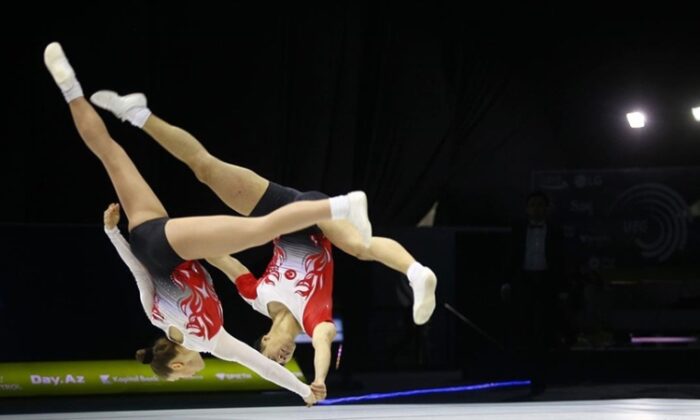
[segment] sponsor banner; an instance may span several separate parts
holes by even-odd
[[[171,382],[163,380],[154,375],[149,366],[130,360],[6,363],[0,363],[0,397],[60,395],[166,392],[233,391],[275,390],[281,388],[239,364],[215,359],[206,359],[206,367],[194,377]],[[303,374],[294,359],[285,366],[301,380],[305,381]]]
[[[675,279],[699,280],[697,255],[700,250],[700,226],[697,222],[700,215],[700,183],[694,182],[700,175],[700,167],[683,168],[624,169],[610,170],[549,171],[535,172],[533,176],[533,188],[544,191],[552,198],[556,214],[563,227],[572,249],[592,271],[618,271],[621,277],[629,271],[628,281],[637,279],[639,273],[631,268],[653,269],[666,268],[667,274],[659,273],[655,279],[667,277]]]

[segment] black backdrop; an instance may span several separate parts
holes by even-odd
[[[206,2],[177,7],[166,2],[129,2],[74,5],[68,9],[36,7],[11,16],[18,25],[14,32],[5,27],[3,78],[4,184],[6,201],[0,220],[18,222],[93,222],[113,195],[102,171],[75,135],[58,91],[43,66],[42,50],[49,41],[61,40],[87,93],[104,88],[146,92],[154,112],[194,132],[216,155],[251,168],[278,182],[337,193],[360,187],[368,192],[375,224],[413,225],[439,198],[444,224],[501,223],[513,216],[529,186],[530,171],[546,169],[694,165],[698,155],[698,128],[689,117],[689,109],[698,99],[700,55],[694,43],[699,30],[692,20],[669,17],[611,19],[532,12],[497,16],[477,6],[469,8],[445,2],[356,2],[304,3],[277,7],[268,3],[231,3],[229,11]],[[132,128],[109,117],[108,124],[173,214],[198,214],[224,210],[212,194],[201,188],[189,172]],[[623,114],[639,105],[653,112],[653,125],[643,135],[629,132]]]
[[[302,189],[318,189],[333,194],[359,188],[367,191],[375,226],[412,226],[439,200],[438,225],[503,225],[520,213],[533,170],[698,165],[700,128],[689,119],[689,107],[700,103],[700,52],[694,43],[700,30],[693,20],[677,16],[615,19],[540,12],[499,14],[480,6],[424,1],[349,1],[288,4],[280,8],[272,3],[231,3],[224,6],[203,2],[175,5],[167,2],[124,2],[44,6],[24,4],[6,17],[15,25],[2,28],[2,157],[3,201],[0,218],[7,233],[3,249],[24,249],[23,265],[34,251],[38,259],[34,270],[13,269],[4,281],[28,282],[61,269],[60,263],[40,271],[44,257],[79,264],[86,251],[17,233],[16,229],[48,228],[51,224],[72,225],[98,233],[102,209],[115,198],[104,171],[79,140],[59,92],[44,67],[41,53],[48,42],[61,41],[87,94],[103,87],[121,92],[144,91],[155,113],[190,130],[217,156],[252,169],[276,181]],[[137,130],[105,114],[109,130],[125,148],[173,216],[229,212],[187,169]],[[644,133],[631,133],[624,119],[625,111],[645,105],[656,118]],[[42,290],[33,290],[35,301],[51,300]],[[366,268],[353,268],[350,277],[366,277]],[[24,322],[12,314],[12,323]],[[36,328],[30,321],[22,329]]]

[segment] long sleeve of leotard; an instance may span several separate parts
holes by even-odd
[[[152,312],[154,295],[154,286],[149,272],[132,253],[129,244],[121,234],[117,227],[109,229],[105,226],[105,232],[114,246],[118,253],[133,275],[139,290],[141,303],[148,318],[150,321]]]
[[[233,337],[225,331],[220,331],[216,345],[211,354],[223,360],[238,362],[252,370],[262,377],[299,395],[303,398],[308,397],[311,393],[310,387],[302,382],[292,373],[281,365],[267,358],[257,351],[243,342]]]

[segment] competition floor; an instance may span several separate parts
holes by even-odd
[[[0,419],[160,419],[295,420],[341,419],[346,420],[445,420],[468,419],[499,420],[649,420],[700,419],[700,383],[694,381],[683,383],[583,383],[549,386],[541,392],[533,392],[533,388],[526,386],[404,396],[378,400],[366,400],[348,403],[346,398],[326,400],[338,404],[305,408],[297,396],[285,391],[239,393],[204,393],[100,396],[57,398],[21,398],[0,400]],[[368,395],[361,392],[349,392],[344,397],[354,398],[360,395]],[[387,395],[381,389],[372,396]],[[373,377],[371,382],[378,383],[380,379]]]
[[[501,420],[555,419],[560,420],[662,420],[682,419],[687,420],[700,418],[700,400],[684,399],[631,399],[625,400],[533,402],[507,403],[417,404],[349,405],[306,407],[278,407],[195,409],[120,411],[13,415],[0,418],[31,419],[211,419],[241,420],[344,419],[418,420],[422,419],[441,420],[474,419]]]

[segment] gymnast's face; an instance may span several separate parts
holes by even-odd
[[[281,364],[286,364],[293,356],[296,346],[294,341],[294,337],[290,337],[282,334],[278,334],[268,333],[262,337],[261,344],[261,353],[265,356],[274,361]]]
[[[183,378],[188,378],[193,376],[205,368],[205,363],[199,352],[193,351],[181,346],[177,346],[177,356],[170,361],[169,366],[173,371],[168,378],[169,382]]]

